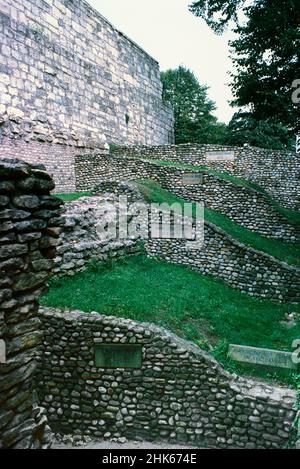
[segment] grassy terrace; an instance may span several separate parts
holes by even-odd
[[[53,280],[49,292],[42,300],[43,305],[83,310],[87,312],[96,311],[109,315],[149,322],[165,327],[180,336],[194,342],[200,347],[210,351],[231,370],[243,372],[239,369],[226,359],[226,344],[232,343],[287,350],[291,351],[292,340],[300,336],[300,323],[290,330],[280,323],[287,312],[300,311],[300,306],[292,306],[254,299],[231,288],[222,282],[207,276],[203,276],[184,267],[169,264],[139,255],[116,264],[104,265],[94,263],[84,272],[71,277]]]
[[[205,219],[210,222],[213,223],[237,240],[256,249],[264,252],[292,265],[300,265],[300,246],[294,244],[283,242],[279,240],[274,240],[263,237],[258,234],[247,229],[230,220],[228,217],[216,211],[205,208]],[[160,203],[166,202],[170,204],[177,203],[184,204],[186,201],[177,197],[170,192],[162,188],[158,183],[148,180],[146,181],[138,181],[135,183],[144,196],[149,202]]]
[[[55,196],[60,198],[65,202],[69,202],[80,199],[80,198],[85,196],[88,197],[92,196],[92,193],[87,191],[85,192],[66,193],[64,194],[54,194]]]
[[[279,203],[275,200],[260,186],[245,179],[231,175],[231,174],[214,170],[206,166],[193,165],[187,164],[168,162],[169,161],[156,160],[148,158],[138,158],[140,159],[161,166],[165,166],[188,170],[193,171],[202,171],[204,170],[211,174],[219,177],[219,178],[232,183],[237,186],[243,187],[254,190],[265,196],[265,197],[273,207],[291,223],[300,226],[300,213],[287,208],[281,207]]]
[[[225,215],[211,209],[205,208],[205,219],[222,229],[236,240],[241,242],[275,257],[276,258],[291,265],[300,266],[300,246],[294,244],[266,238],[239,225],[231,220]],[[147,202],[162,203],[166,202],[170,204],[177,203],[183,204],[187,202],[174,195],[170,192],[164,189],[157,183],[148,179],[147,181],[136,181],[135,184],[143,194]],[[77,200],[84,196],[91,196],[92,192],[78,192],[67,194],[54,194],[66,202]]]

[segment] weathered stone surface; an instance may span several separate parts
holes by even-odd
[[[19,257],[12,258],[8,259],[7,259],[4,261],[0,262],[0,269],[4,271],[8,271],[9,272],[18,270],[22,268],[25,264],[23,259]]]
[[[80,150],[91,151],[101,148],[107,149],[110,142],[131,144],[138,143],[161,144],[174,143],[174,121],[171,106],[163,102],[159,65],[155,60],[90,7],[86,2],[76,2],[57,0],[55,4],[39,0],[28,0],[27,9],[9,0],[6,14],[2,16],[1,43],[3,51],[0,69],[3,98],[0,107],[1,141],[0,157],[6,155],[17,156],[31,163],[43,163],[57,182],[57,187],[60,193],[75,189],[74,155]],[[50,178],[39,166],[34,172],[35,176],[46,181]],[[26,39],[26,48],[20,48],[20,43],[10,39],[21,35]],[[28,180],[21,190],[31,191],[34,187]],[[40,22],[43,17],[41,30],[32,26]],[[45,92],[50,98],[45,106]],[[9,80],[18,72],[17,79]],[[5,174],[10,174],[7,167]]]
[[[18,276],[15,284],[13,288],[14,288],[15,291],[22,291],[32,289],[44,283],[48,276],[48,272],[47,272],[41,271],[43,272],[38,272],[34,273],[30,272],[24,273]]]
[[[22,210],[10,209],[6,209],[1,211],[0,212],[0,219],[5,220],[5,219],[16,220],[21,220],[29,217],[30,215],[30,213],[26,211]]]
[[[29,165],[24,162],[17,159],[12,159],[2,158],[1,160],[0,171],[0,175],[1,179],[8,178],[16,179],[21,178],[28,175],[29,173]]]
[[[296,210],[300,210],[300,188],[299,181],[300,161],[297,153],[282,151],[270,150],[254,147],[233,147],[218,145],[183,144],[181,145],[171,145],[155,146],[143,145],[128,147],[120,146],[113,149],[113,155],[121,157],[147,158],[149,160],[162,160],[174,163],[187,164],[194,166],[208,166],[210,169],[231,174],[237,177],[243,178],[259,185],[263,188],[274,198],[278,201],[280,205],[292,208]],[[207,161],[206,154],[213,151],[218,153],[227,151],[234,152],[234,161]],[[88,185],[82,188],[84,177],[77,188],[83,190],[88,190]],[[78,172],[76,171],[78,177],[85,173],[84,168],[80,167]],[[86,183],[89,183],[93,175],[86,177]],[[244,198],[242,186],[239,192],[241,198]],[[206,181],[204,181],[203,189],[205,190],[205,185]],[[98,184],[97,180],[92,186]]]
[[[3,432],[3,428],[11,421],[14,415],[15,414],[11,411],[5,412],[1,411],[0,414],[0,428],[1,432]]]
[[[229,347],[228,356],[233,360],[237,361],[241,363],[248,364],[254,367],[264,367],[288,370],[297,370],[298,366],[293,360],[293,354],[289,352],[251,347],[232,344]]]
[[[156,181],[164,188],[170,191],[175,195],[189,202],[203,203],[207,207],[218,211],[229,217],[233,221],[246,228],[268,238],[278,239],[294,243],[300,242],[300,229],[294,224],[289,222],[287,218],[277,210],[264,193],[242,183],[238,184],[205,169],[194,170],[183,169],[177,164],[163,166],[154,161],[141,159],[131,156],[129,147],[127,155],[126,148],[120,156],[100,154],[75,155],[75,169],[77,176],[77,185],[80,190],[97,188],[101,180],[100,186],[127,181],[149,179]],[[164,149],[153,147],[149,147],[153,150],[152,158],[155,158],[155,148],[157,152],[157,159],[163,158]]]
[[[8,357],[13,354],[37,347],[41,342],[42,335],[41,331],[29,331],[31,332],[24,333],[19,336],[16,336],[10,337],[9,344],[8,342],[7,349]]]
[[[9,198],[6,196],[0,196],[0,206],[1,208],[7,206],[9,202]]]
[[[42,359],[39,366],[39,378],[44,391],[43,404],[46,408],[52,426],[63,433],[90,434],[101,438],[109,433],[111,437],[164,439],[198,445],[225,448],[248,448],[250,443],[256,448],[280,448],[286,444],[292,422],[296,413],[294,406],[297,392],[284,388],[275,388],[258,381],[254,381],[230,375],[209,355],[193,344],[180,339],[167,331],[153,325],[92,313],[62,311],[50,308],[41,308],[40,315],[44,331],[44,340],[42,348]],[[142,348],[142,361],[140,369],[114,368],[102,368],[94,351],[95,347],[104,346],[113,352],[116,348],[131,347],[134,341],[134,346]],[[124,365],[123,356],[117,358],[113,365]]]
[[[26,245],[22,244],[6,244],[8,245],[4,245],[0,246],[0,258],[4,258],[18,256],[25,254],[28,252],[28,248]]]
[[[31,220],[27,220],[20,222],[18,222],[14,223],[14,227],[16,231],[21,231],[19,232],[28,231],[33,231],[40,230],[47,227],[47,222],[43,220],[39,219],[29,219]]]
[[[34,168],[23,162],[15,160],[7,160],[3,162],[0,158],[0,192],[5,195],[0,195],[0,310],[0,356],[0,448],[49,448],[51,433],[46,425],[47,420],[41,409],[36,406],[37,397],[34,391],[35,386],[34,382],[38,353],[42,338],[41,324],[37,317],[38,305],[37,300],[45,290],[45,283],[52,269],[52,261],[44,257],[44,250],[39,248],[39,241],[43,235],[42,231],[53,218],[57,218],[57,212],[48,212],[46,221],[35,218],[33,212],[40,209],[41,202],[48,198],[54,201],[53,197],[48,194],[40,195],[48,188],[54,187],[52,181],[41,169]],[[23,194],[21,189],[25,180],[24,189],[26,191],[28,181],[33,181],[32,187],[37,193]],[[50,243],[52,236],[51,231],[46,236],[47,244],[57,244],[57,236],[53,237],[54,242]],[[53,236],[57,233],[55,224],[53,224]]]
[[[121,239],[117,241],[110,239],[105,241],[100,238],[96,231],[96,223],[100,201],[99,197],[88,197],[66,204],[65,209],[65,227],[59,239],[59,245],[57,248],[57,256],[55,259],[55,267],[54,272],[59,275],[72,275],[76,272],[82,271],[92,258],[104,261],[112,256],[116,259],[139,252],[140,248],[137,244],[137,237],[132,237],[132,239]],[[46,228],[45,233],[56,236],[58,234],[57,227],[53,233],[51,228]],[[42,246],[48,245],[45,237],[42,241]]]
[[[205,156],[207,162],[212,161],[234,161],[235,159],[235,155],[234,151],[225,151],[219,150],[221,151],[208,151]]]
[[[35,209],[39,207],[40,203],[39,199],[37,196],[33,195],[24,195],[20,196],[14,197],[13,202],[16,207],[31,209]]]

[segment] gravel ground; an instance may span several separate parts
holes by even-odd
[[[196,449],[196,447],[187,446],[181,445],[172,445],[165,442],[157,443],[153,443],[144,441],[140,442],[136,441],[127,441],[123,443],[114,442],[110,441],[93,441],[84,443],[79,445],[75,445],[70,442],[65,442],[54,440],[52,447],[52,449],[115,449],[117,450],[122,449],[160,449]]]

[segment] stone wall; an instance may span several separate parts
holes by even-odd
[[[162,100],[162,87],[158,63],[136,44],[116,29],[84,0],[26,0],[26,6],[22,0],[3,0],[0,6],[0,158],[7,156],[10,145],[15,145],[14,156],[23,157],[22,143],[33,153],[31,161],[35,163],[41,160],[48,167],[48,161],[57,158],[52,164],[59,164],[61,173],[70,162],[63,159],[65,149],[66,159],[79,149],[98,149],[109,143],[126,144],[165,144],[173,142],[173,111]],[[58,186],[65,190],[65,184],[61,183],[58,171],[55,179]],[[38,152],[36,142],[43,143]]]
[[[261,186],[282,205],[296,210],[300,210],[300,158],[299,154],[291,152],[265,149],[247,146],[243,147],[230,147],[218,145],[206,145],[185,144],[181,145],[147,146],[123,147],[119,147],[114,150],[114,155],[137,157],[144,157],[180,163],[185,163],[195,165],[204,165],[217,170],[228,172],[236,176],[241,177],[258,184]],[[234,151],[234,159],[223,159],[219,156],[209,161],[207,157],[207,152],[225,152]]]
[[[56,185],[54,191],[58,193],[71,193],[76,191],[75,178],[75,154],[80,153],[79,149],[71,146],[50,144],[50,143],[33,141],[25,142],[20,139],[11,139],[4,136],[0,144],[0,161],[3,156],[14,158],[16,154],[20,158],[31,164],[42,164],[46,167],[48,172],[54,180]],[[93,149],[90,149],[92,154]]]
[[[157,223],[158,213],[152,207],[145,219],[142,209],[148,207],[139,191],[129,183],[117,183],[114,181],[101,184],[95,191],[103,196],[90,199],[80,199],[74,204],[70,204],[67,210],[67,224],[72,228],[63,235],[63,244],[58,247],[58,253],[56,271],[64,274],[82,270],[91,259],[105,260],[109,252],[114,256],[122,255],[128,253],[137,253],[140,249],[139,236],[143,241],[144,247],[149,256],[159,257],[169,262],[187,266],[196,270],[202,274],[209,275],[222,280],[232,287],[253,296],[289,303],[298,303],[300,299],[300,272],[299,268],[287,264],[261,251],[256,250],[236,240],[213,224],[206,221],[204,223],[204,242],[202,247],[190,249],[186,239],[163,239],[152,236],[153,218]],[[148,232],[145,238],[145,231],[143,226],[135,232],[136,239],[127,238],[123,239],[114,238],[102,239],[97,232],[97,208],[102,200],[104,209],[101,213],[102,226],[111,221],[115,221],[115,207],[119,207],[119,195],[126,195],[128,199],[127,211],[128,215],[128,226],[132,226],[130,231],[142,221]]]
[[[296,392],[285,388],[275,388],[251,380],[234,377],[227,372],[209,355],[191,343],[185,341],[156,326],[105,316],[95,313],[69,312],[42,308],[40,316],[44,329],[45,339],[39,377],[41,395],[52,427],[55,431],[89,435],[100,438],[121,437],[187,443],[203,447],[238,448],[281,448],[288,442],[290,428],[296,413],[293,406],[296,401]],[[142,353],[142,364],[139,369],[96,367],[94,347],[101,344],[141,345]]]
[[[110,203],[110,197],[83,197],[77,201],[66,203],[64,216],[66,220],[63,232],[60,237],[60,244],[57,249],[57,256],[55,259],[54,273],[59,276],[64,275],[72,275],[85,269],[91,261],[105,262],[122,258],[122,257],[137,253],[140,249],[137,243],[137,238],[129,239],[117,239],[102,237],[97,232],[97,225],[101,220],[102,226],[105,219],[105,215],[99,212],[102,203]]]
[[[222,230],[210,223],[205,222],[204,243],[201,249],[189,249],[185,239],[148,239],[145,244],[148,255],[161,258],[169,262],[184,265],[197,271],[202,274],[213,276],[222,280],[232,287],[252,296],[295,304],[300,302],[300,269],[294,266],[289,265],[263,252],[252,248],[234,239]]]
[[[0,364],[0,448],[46,448],[49,444],[50,429],[47,425],[47,419],[35,396],[35,385],[36,360],[39,354],[42,336],[40,321],[37,316],[39,298],[45,291],[45,283],[51,272],[59,235],[64,221],[61,215],[61,207],[62,202],[49,194],[54,187],[53,181],[43,169],[31,166],[19,160],[3,159],[0,164],[0,339],[6,344],[6,362]]]
[[[266,196],[251,188],[239,186],[206,171],[194,171],[168,166],[162,166],[150,161],[141,160],[136,158],[112,156],[113,155],[76,155],[75,160],[76,186],[78,190],[92,189],[102,181],[117,181],[115,182],[149,179],[159,182],[163,188],[188,201],[203,202],[205,206],[223,213],[235,222],[263,236],[295,243],[300,242],[300,232],[299,227],[292,224],[274,208]],[[200,176],[200,183],[186,183],[183,178],[190,175]]]

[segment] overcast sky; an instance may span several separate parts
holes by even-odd
[[[233,68],[229,57],[228,40],[233,37],[231,33],[227,33],[221,36],[217,36],[211,31],[203,20],[197,18],[188,11],[188,6],[192,0],[89,0],[87,1],[112,23],[116,27],[135,41],[160,63],[161,70],[178,67],[180,65],[185,65],[195,73],[201,84],[206,84],[210,87],[209,96],[216,102],[217,108],[216,114],[220,121],[228,122],[234,111],[228,103],[232,96],[228,84],[231,80],[227,73]]]

